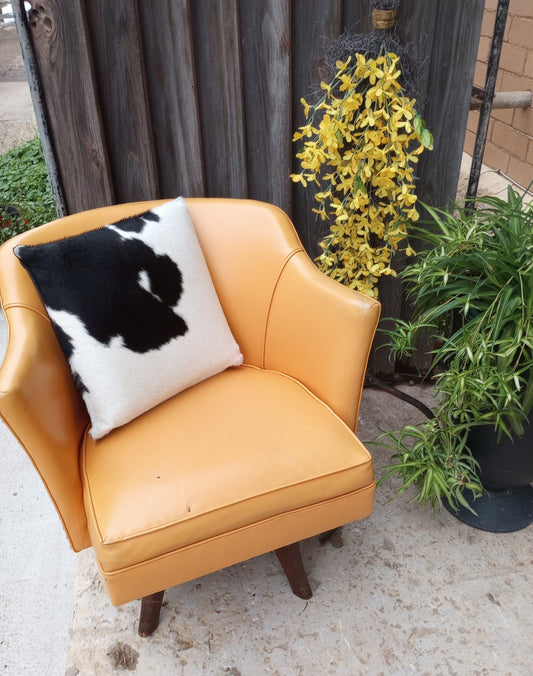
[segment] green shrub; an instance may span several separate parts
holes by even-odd
[[[56,212],[49,180],[41,145],[40,139],[37,137],[0,156],[0,244],[19,233],[56,218]]]

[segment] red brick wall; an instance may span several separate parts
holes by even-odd
[[[483,162],[494,169],[499,169],[526,188],[533,179],[533,107],[526,108],[492,110]],[[509,9],[496,86],[496,91],[533,90],[533,0],[510,0]],[[477,86],[483,87],[485,83],[486,67],[494,23],[497,0],[486,0],[486,3],[474,81]],[[465,143],[465,151],[471,154],[473,150],[479,115],[477,111],[472,111],[469,116]]]

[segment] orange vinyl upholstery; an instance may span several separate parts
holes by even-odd
[[[229,369],[188,389],[96,441],[87,434],[88,416],[32,280],[12,252],[15,245],[40,243],[75,234],[145,211],[162,201],[118,205],[72,215],[15,237],[0,248],[0,294],[9,329],[8,347],[0,373],[0,415],[27,452],[53,500],[74,551],[92,546],[112,602],[119,605],[364,517],[372,512],[375,485],[371,456],[354,434],[368,356],[379,316],[380,304],[323,276],[304,252],[289,218],[274,206],[247,200],[200,198],[186,200],[221,304],[244,357],[244,366]]]

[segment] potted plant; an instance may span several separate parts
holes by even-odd
[[[416,235],[426,246],[402,273],[413,307],[413,316],[410,322],[395,320],[394,328],[387,331],[392,356],[396,358],[411,352],[421,331],[426,331],[435,344],[433,368],[437,403],[434,417],[418,427],[410,426],[384,435],[383,445],[393,450],[394,463],[387,467],[382,482],[395,474],[402,478],[401,492],[411,485],[416,487],[419,502],[443,503],[458,513],[459,518],[486,530],[515,530],[533,522],[533,427],[528,423],[533,404],[533,205],[524,205],[521,198],[510,188],[506,200],[495,197],[478,198],[476,208],[469,206],[443,211],[425,207],[433,220],[427,229],[417,228]]]

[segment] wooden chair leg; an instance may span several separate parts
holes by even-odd
[[[299,542],[274,550],[287,577],[293,593],[300,598],[304,599],[308,599],[312,597],[312,593],[302,561]]]
[[[159,625],[160,612],[164,595],[164,590],[145,597],[141,599],[141,609],[138,632],[141,637],[147,637],[151,635]]]

